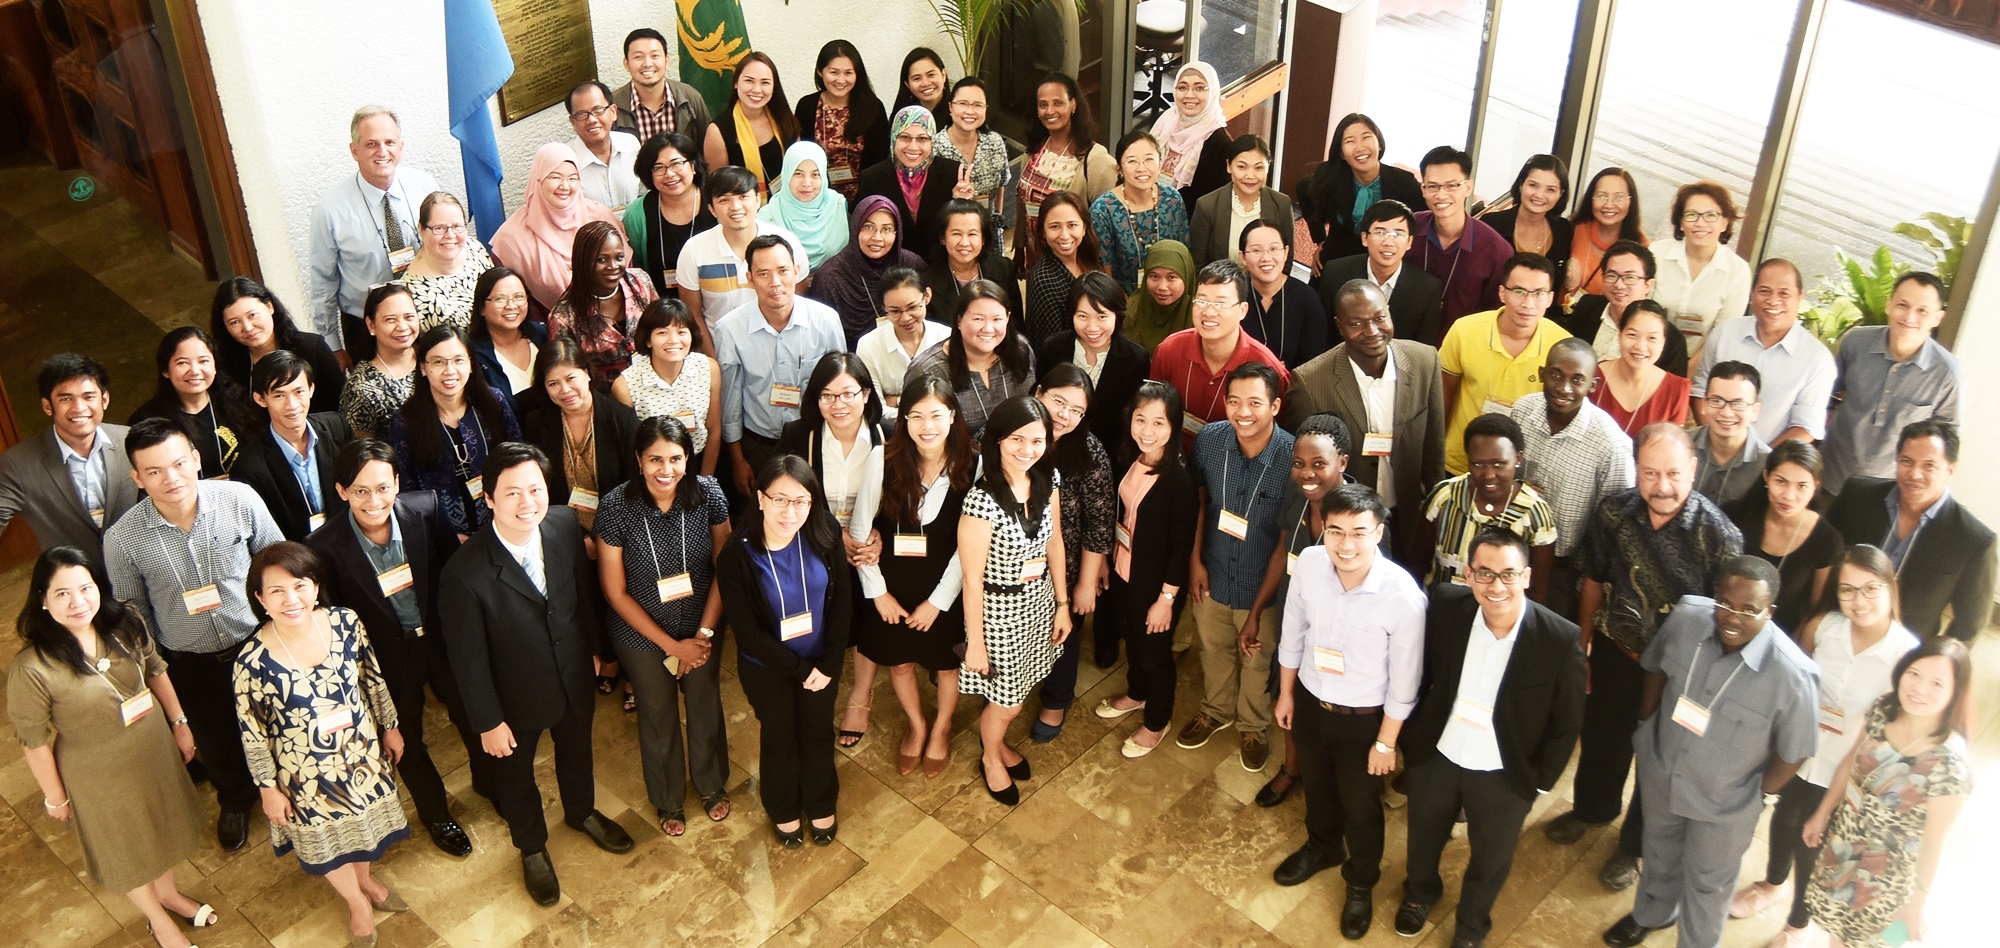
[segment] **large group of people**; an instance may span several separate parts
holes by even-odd
[[[1504,197],[1481,206],[1465,152],[1433,147],[1415,171],[1382,165],[1383,129],[1360,113],[1338,122],[1327,159],[1290,197],[1270,187],[1270,146],[1226,130],[1214,69],[1191,62],[1175,76],[1173,110],[1106,147],[1070,76],[1045,78],[1022,155],[986,127],[987,89],[915,49],[885,110],[853,43],[827,42],[796,105],[768,55],[745,56],[724,109],[665,76],[666,39],[644,28],[625,39],[626,86],[580,83],[565,102],[576,138],[537,149],[519,207],[484,247],[457,199],[404,157],[395,113],[364,106],[350,125],[355,169],[316,208],[304,325],[261,283],[238,276],[217,287],[209,330],[177,329],[159,341],[155,393],[123,426],[106,423],[112,380],[88,354],[50,355],[38,383],[53,428],[0,456],[0,524],[24,516],[41,540],[7,705],[50,816],[77,822],[92,879],[129,895],[165,948],[216,915],[175,888],[171,869],[196,846],[193,758],[218,799],[220,845],[243,848],[258,808],[274,845],[341,893],[357,944],[373,943],[373,913],[407,907],[369,867],[410,834],[400,796],[443,853],[472,853],[432,758],[423,709],[439,702],[470,757],[471,785],[504,819],[537,903],[560,899],[533,758],[549,740],[563,822],[612,854],[635,844],[594,802],[593,715],[601,692],[635,715],[646,794],[665,838],[688,834],[688,787],[709,822],[732,814],[720,664],[730,646],[758,729],[760,806],[782,848],[831,845],[839,828],[838,753],[894,718],[900,777],[933,780],[951,767],[954,710],[979,702],[977,782],[1008,807],[1073,709],[1080,661],[1127,665],[1124,689],[1092,713],[1131,721],[1122,756],[1200,747],[1226,731],[1243,770],[1274,773],[1255,801],[1269,808],[1302,789],[1307,843],[1273,869],[1280,886],[1341,866],[1345,939],[1369,932],[1385,854],[1385,807],[1408,806],[1407,870],[1393,926],[1417,935],[1444,895],[1439,855],[1463,821],[1470,845],[1451,945],[1482,945],[1530,808],[1578,757],[1573,805],[1544,828],[1563,846],[1624,817],[1602,884],[1637,896],[1603,941],[1623,947],[1674,924],[1684,945],[1716,945],[1725,922],[1791,900],[1781,945],[1876,945],[1893,925],[1920,937],[1946,831],[1968,793],[1967,647],[1994,607],[1996,535],[1954,499],[1960,365],[1935,339],[1944,285],[1919,271],[1894,283],[1887,326],[1855,328],[1832,353],[1799,324],[1803,277],[1784,259],[1751,265],[1728,248],[1739,210],[1721,184],[1689,182],[1649,244],[1629,173],[1607,167],[1580,190],[1555,156],[1530,156]],[[1761,813],[1774,803],[1768,876],[1733,892]],[[1198,658],[1199,705],[1176,718],[1177,654]],[[871,707],[884,668],[900,717]]]

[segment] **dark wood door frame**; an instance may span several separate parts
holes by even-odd
[[[220,105],[196,0],[164,0],[193,113],[194,133],[198,136],[218,225],[226,245],[227,261],[218,261],[219,272],[262,279],[226,124]]]

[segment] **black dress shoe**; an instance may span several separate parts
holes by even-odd
[[[248,830],[248,811],[237,811],[225,810],[220,813],[217,823],[217,834],[218,842],[225,851],[234,852],[240,850],[246,845]]]
[[[613,854],[622,854],[630,851],[634,845],[632,838],[619,824],[594,809],[580,824],[573,824],[572,827],[588,835],[598,847]]]
[[[800,828],[790,831],[777,830],[774,825],[774,832],[785,849],[797,849],[803,847],[805,828],[802,824]]]
[[[1405,900],[1397,912],[1394,922],[1396,931],[1402,936],[1413,936],[1419,934],[1427,922],[1429,913],[1434,905],[1430,903],[1422,904]]]
[[[522,855],[522,867],[524,883],[530,895],[539,906],[548,907],[556,905],[560,898],[560,885],[546,849]]]
[[[1011,781],[1007,786],[999,790],[994,790],[985,780],[982,768],[981,777],[981,785],[988,793],[991,798],[1005,806],[1013,807],[1019,804],[1020,800],[1018,785]]]
[[[1281,886],[1293,886],[1304,882],[1322,870],[1340,865],[1346,858],[1345,850],[1335,854],[1323,854],[1308,843],[1285,859],[1274,871],[1273,880]]]
[[[1281,771],[1262,787],[1253,800],[1259,807],[1270,808],[1282,804],[1301,781],[1300,777],[1287,771],[1281,766]]]
[[[1341,932],[1347,940],[1358,940],[1365,936],[1372,924],[1372,886],[1360,886],[1349,884],[1346,888],[1346,901],[1340,918]]]
[[[435,845],[442,851],[454,857],[463,858],[470,856],[473,851],[472,841],[459,824],[451,820],[424,824]]]
[[[1024,781],[1032,779],[1032,772],[1030,762],[1025,757],[1016,764],[1006,766],[1006,770],[1010,777],[1017,781]]]
[[[1643,943],[1651,931],[1657,930],[1638,923],[1632,914],[1627,914],[1602,935],[1604,943],[1613,948],[1632,948]]]
[[[1484,948],[1484,937],[1460,933],[1455,933],[1453,939],[1450,944],[1450,948]]]
[[[824,828],[808,824],[813,843],[817,846],[825,847],[831,845],[837,836],[838,828],[838,822],[832,825]]]

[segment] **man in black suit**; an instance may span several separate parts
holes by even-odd
[[[258,492],[287,540],[302,541],[328,521],[345,513],[346,505],[334,489],[334,459],[341,446],[351,439],[353,433],[339,412],[309,413],[316,383],[309,362],[286,350],[277,350],[259,360],[252,372],[253,400],[267,412],[269,425],[247,434],[239,459],[230,476]]]
[[[1828,517],[1850,545],[1866,543],[1881,547],[1898,569],[1902,623],[1920,636],[1947,635],[1969,643],[1987,625],[1993,612],[1996,577],[1996,534],[1954,498],[1950,488],[1961,444],[1957,424],[1934,417],[1911,423],[1900,431],[1895,479],[1856,476],[1848,479]],[[1944,625],[1943,612],[1948,605],[1953,613],[1949,626]]]
[[[624,829],[594,808],[591,720],[594,708],[594,678],[602,659],[601,615],[595,567],[584,553],[583,532],[572,509],[549,504],[547,455],[531,445],[506,441],[489,452],[482,474],[493,521],[473,535],[444,568],[439,597],[452,605],[443,617],[447,653],[483,752],[493,758],[487,767],[495,808],[508,823],[514,845],[522,853],[524,882],[538,904],[552,907],[560,898],[559,883],[546,849],[547,828],[534,772],[535,749],[546,731],[554,745],[556,775],[566,823],[612,854],[628,852],[634,844]]]
[[[465,743],[475,775],[474,788],[486,789],[478,733],[472,729],[445,654],[437,593],[444,562],[459,547],[456,535],[439,514],[435,493],[420,490],[400,495],[394,450],[383,441],[362,438],[343,447],[335,459],[333,484],[349,513],[332,518],[305,541],[331,565],[322,588],[327,602],[357,611],[378,658],[402,723],[404,751],[396,766],[426,828],[438,848],[458,858],[472,854],[471,840],[451,815],[441,777],[424,740],[425,685],[436,694]]]
[[[1530,550],[1522,539],[1510,532],[1488,528],[1474,538],[1469,557],[1469,586],[1433,586],[1426,622],[1424,667],[1417,703],[1401,738],[1408,776],[1408,870],[1404,901],[1394,922],[1400,935],[1418,935],[1443,891],[1438,862],[1460,811],[1466,814],[1471,850],[1457,911],[1452,948],[1479,948],[1491,928],[1490,910],[1505,883],[1523,824],[1538,794],[1549,791],[1564,771],[1582,728],[1586,673],[1576,625],[1527,598]]]
[[[1386,292],[1398,339],[1414,340],[1436,348],[1443,335],[1443,284],[1434,276],[1418,267],[1404,267],[1404,258],[1412,245],[1415,218],[1409,207],[1396,200],[1382,200],[1373,205],[1362,218],[1361,241],[1366,252],[1333,260],[1324,265],[1317,286],[1330,323],[1337,321],[1336,294],[1350,280],[1367,279]]]

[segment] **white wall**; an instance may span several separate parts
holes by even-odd
[[[1971,300],[1964,310],[1954,349],[1965,375],[1966,391],[1960,394],[1959,411],[1963,434],[1960,461],[1952,487],[1957,496],[1987,525],[2000,530],[2000,440],[1990,426],[1995,408],[2000,408],[2000,384],[1991,368],[2000,364],[2000,252],[2000,248],[1989,243],[1984,262],[1973,285]]]
[[[406,146],[404,160],[432,172],[446,189],[464,193],[459,146],[447,127],[443,8],[436,0],[341,0],[337,3],[276,3],[269,0],[199,0],[198,7],[261,268],[272,290],[302,313],[305,302],[307,234],[312,209],[325,191],[354,173],[346,148],[348,120],[356,106],[383,104],[400,113]],[[955,77],[962,71],[927,2],[913,0],[742,0],[753,45],[774,57],[793,100],[812,90],[811,71],[819,47],[830,38],[847,37],[860,49],[879,92],[892,101],[901,58],[912,46],[927,45],[941,52]],[[590,0],[599,78],[614,88],[628,80],[622,66],[622,39],[631,29],[651,25],[674,44],[676,10],[671,0]],[[560,104],[501,128],[496,103],[492,106],[504,170],[503,196],[510,211],[519,205],[532,154],[539,145],[573,136]]]

